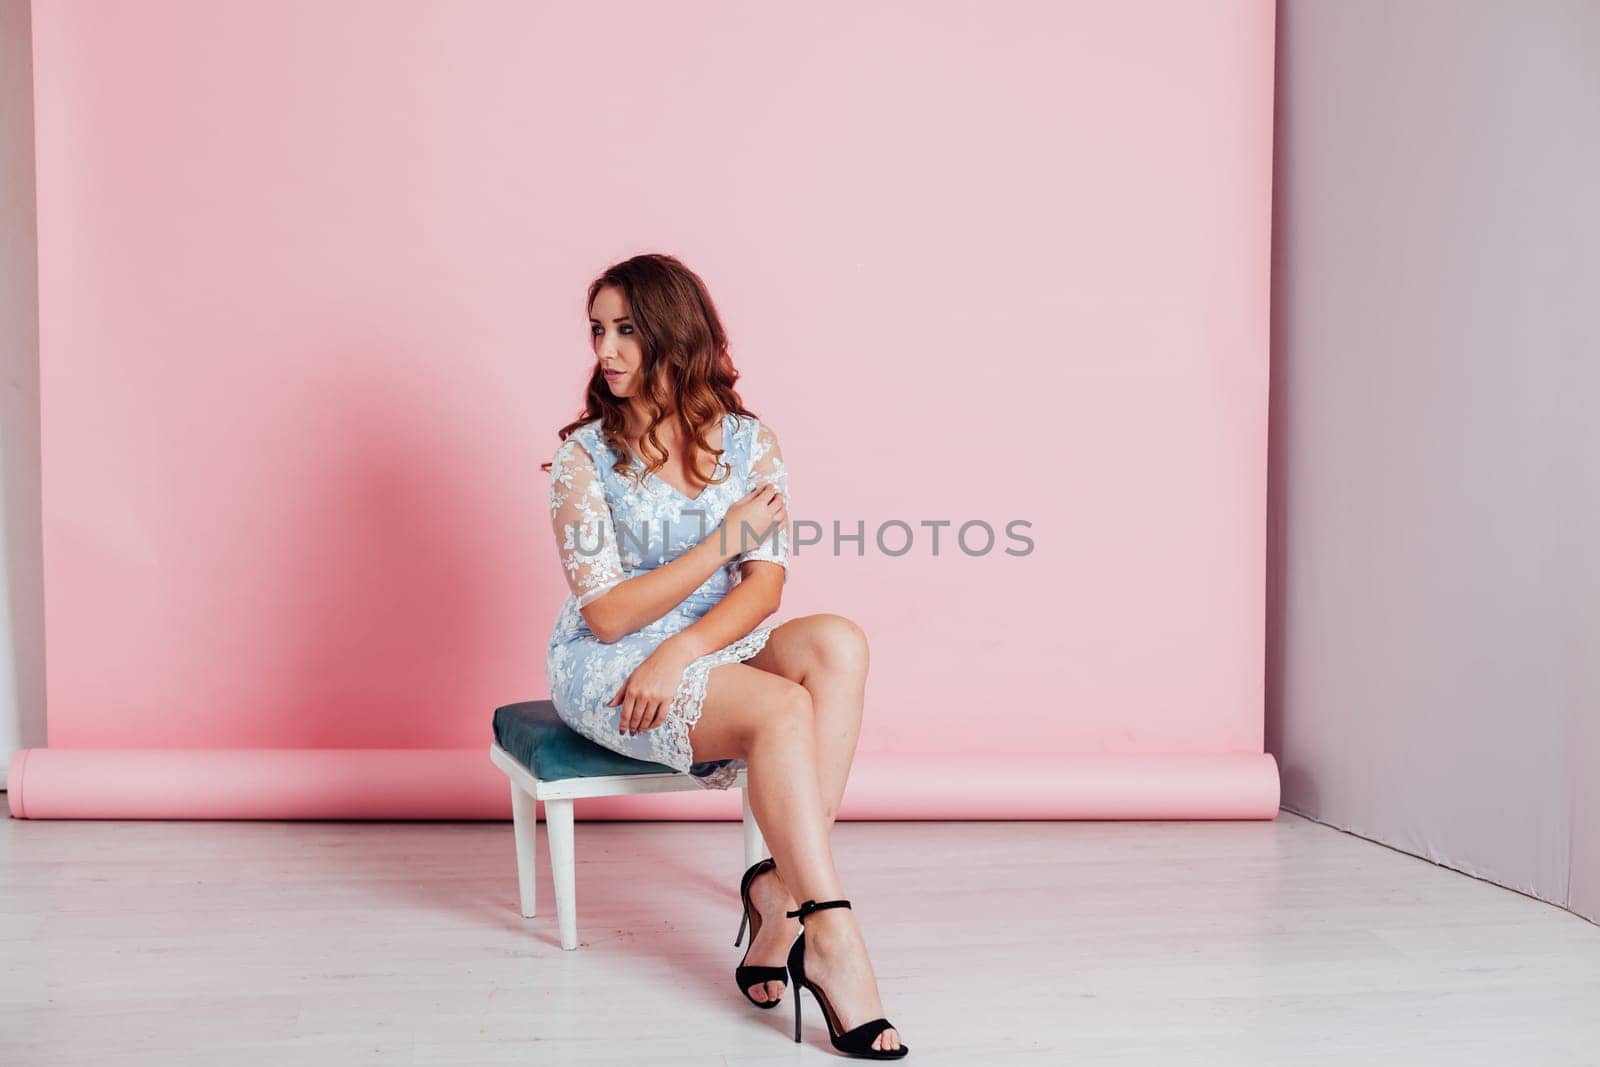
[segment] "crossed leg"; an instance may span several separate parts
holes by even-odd
[[[826,827],[830,831],[836,819],[859,737],[869,659],[866,633],[855,622],[836,614],[822,613],[795,618],[775,628],[764,648],[745,663],[801,685],[811,695],[819,793]],[[781,965],[800,928],[799,920],[786,918],[783,913],[798,908],[798,902],[784,881],[781,870],[757,879],[751,888],[752,902],[763,914],[759,943],[753,939],[749,956],[751,964]],[[751,995],[762,1002],[781,998],[784,986],[776,981],[751,986]]]
[[[740,757],[748,761],[752,807],[783,877],[756,881],[769,900],[756,900],[764,917],[759,938],[752,938],[748,962],[781,965],[800,925],[785,917],[770,898],[781,892],[790,911],[796,898],[822,900],[841,895],[828,837],[838,809],[859,733],[867,662],[865,634],[842,616],[823,614],[795,619],[776,628],[761,653],[744,662],[712,668],[700,719],[690,734],[696,761]],[[852,911],[841,909],[814,913],[807,927],[807,970],[823,980],[836,979],[847,1018],[838,1021],[846,1028],[883,1013],[875,976]],[[873,1047],[891,1049],[900,1046],[896,1029],[880,1033]],[[761,987],[752,987],[752,995],[763,1000]]]
[[[827,824],[831,830],[837,814],[859,738],[869,662],[867,638],[860,626],[843,616],[823,612],[794,619],[775,627],[763,649],[744,663],[800,684],[810,693],[813,710],[819,788]],[[798,904],[790,900],[790,911]]]

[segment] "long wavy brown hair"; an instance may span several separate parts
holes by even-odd
[[[712,455],[714,476],[708,484],[719,484],[731,477],[731,467],[717,475],[725,449],[711,449],[706,432],[729,411],[752,418],[734,387],[739,375],[728,352],[727,336],[708,290],[702,279],[674,256],[648,252],[610,266],[589,285],[585,309],[586,322],[598,291],[610,285],[623,292],[642,348],[640,401],[650,416],[642,438],[647,465],[640,478],[662,468],[668,458],[656,429],[674,418],[685,428],[690,470],[699,472],[699,453]],[[620,475],[632,472],[631,454],[624,437],[627,421],[625,399],[614,398],[597,361],[587,385],[582,413],[558,432],[562,441],[583,424],[599,417],[603,439],[620,455],[612,467]],[[540,468],[548,472],[552,465],[548,460]]]

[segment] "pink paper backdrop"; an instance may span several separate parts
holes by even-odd
[[[796,559],[780,618],[831,610],[867,629],[874,659],[857,774],[922,755],[931,771],[1013,757],[1260,753],[1273,5],[1269,2],[924,4],[211,2],[73,0],[35,6],[48,692],[51,748],[469,748],[486,746],[494,706],[545,696],[544,643],[565,590],[548,526],[544,462],[576,408],[589,364],[583,287],[607,262],[646,249],[676,253],[707,279],[730,329],[745,402],[778,431],[793,475],[794,517],[869,531],[864,557],[807,548]],[[871,533],[885,520],[952,520],[936,558],[925,533],[898,559],[878,551]],[[972,518],[1000,531],[997,549],[979,558],[952,550],[953,527]],[[1004,554],[1010,519],[1031,521],[1032,555]]]

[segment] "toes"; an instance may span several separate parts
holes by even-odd
[[[748,988],[753,1000],[763,1003],[775,1001],[782,996],[783,988],[782,984],[775,981],[768,981]]]

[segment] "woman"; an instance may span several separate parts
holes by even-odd
[[[672,256],[640,255],[607,269],[588,289],[588,310],[595,361],[582,417],[565,427],[549,469],[552,522],[571,593],[557,619],[546,656],[553,703],[567,725],[607,748],[693,775],[704,787],[725,789],[746,765],[751,808],[774,855],[747,870],[740,890],[752,938],[735,978],[746,997],[761,1007],[776,1006],[790,974],[796,982],[796,1041],[800,1040],[799,986],[813,990],[836,1048],[866,1058],[898,1058],[909,1051],[886,1019],[862,936],[840,887],[828,840],[859,734],[868,658],[861,628],[837,614],[811,615],[775,625],[762,622],[778,609],[788,567],[786,472],[775,433],[742,406],[721,322],[702,280]]]

